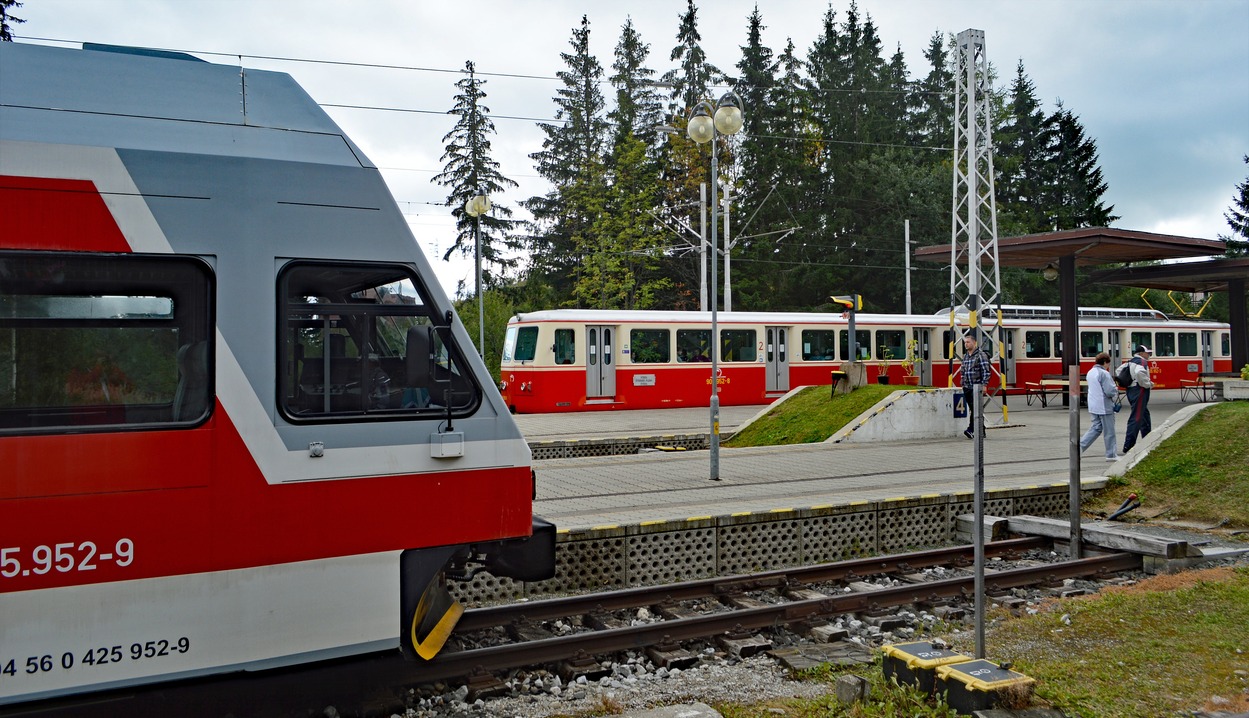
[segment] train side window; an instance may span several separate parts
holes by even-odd
[[[1158,357],[1172,357],[1176,356],[1176,338],[1174,332],[1156,332],[1155,334],[1154,355]]]
[[[630,358],[632,363],[666,363],[670,361],[670,334],[668,329],[631,329],[630,334]]]
[[[445,416],[449,405],[453,413],[462,416],[473,412],[481,401],[481,389],[466,368],[462,353],[442,325],[441,317],[414,271],[405,265],[297,261],[289,263],[278,276],[279,307],[278,326],[278,405],[285,418],[293,422],[412,418],[420,415]],[[531,358],[533,341],[525,348],[519,340],[513,350],[518,358],[526,349]]]
[[[1220,342],[1221,346],[1221,356],[1228,356],[1231,354],[1230,333],[1226,332],[1220,332],[1221,340]]]
[[[802,353],[802,360],[807,361],[833,361],[837,359],[836,352],[836,330],[815,330],[805,329],[801,331]]]
[[[78,431],[141,426],[195,426],[207,418],[213,406],[213,279],[210,268],[197,258],[137,255],[94,256],[64,253],[0,252],[0,369],[0,433]]]
[[[1102,331],[1084,331],[1080,333],[1081,339],[1081,356],[1088,358],[1094,357],[1103,350],[1104,341]]]
[[[1131,345],[1125,354],[1131,355],[1135,353],[1135,349],[1137,345],[1142,345],[1149,346],[1154,349],[1158,348],[1153,346],[1153,342],[1152,333],[1148,332],[1130,332],[1130,339]]]
[[[859,356],[858,360],[865,360],[870,358],[871,346],[871,334],[870,330],[862,330],[856,329],[856,337]],[[839,337],[839,352],[841,357],[850,357],[850,352],[848,344],[848,330],[844,331],[838,331]]]
[[[877,359],[902,359],[906,357],[906,332],[902,330],[876,330],[876,341]]]
[[[575,334],[574,330],[570,328],[564,329],[556,329],[554,333],[554,343],[553,348],[556,365],[567,365],[575,363]]]
[[[754,362],[757,358],[756,330],[738,330],[721,330],[721,360],[727,362]]]
[[[710,362],[711,331],[704,329],[678,329],[676,333],[677,362]]]
[[[1047,331],[1025,331],[1025,356],[1028,358],[1048,358],[1051,356],[1050,351],[1050,333]]]
[[[1194,332],[1182,332],[1178,334],[1179,346],[1179,355],[1184,356],[1193,357],[1198,356],[1197,334]]]

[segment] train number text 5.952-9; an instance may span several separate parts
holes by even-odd
[[[129,566],[134,561],[134,542],[128,538],[121,538],[101,552],[94,541],[56,543],[52,545],[38,545],[28,552],[21,547],[10,547],[0,548],[0,578],[47,574],[54,570],[61,572],[93,570],[106,562],[121,567]]]

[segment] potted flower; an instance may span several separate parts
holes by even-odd
[[[903,383],[909,385],[919,385],[919,378],[916,374],[918,361],[917,353],[919,343],[917,339],[912,338],[907,342],[906,349],[906,356],[899,362],[903,370]]]
[[[888,369],[890,365],[890,361],[893,357],[889,348],[883,345],[878,348],[878,355],[879,361],[877,366],[878,374],[878,384],[890,384],[888,373]]]

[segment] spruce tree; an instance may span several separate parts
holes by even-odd
[[[476,77],[474,63],[468,60],[465,66],[466,77],[456,82],[455,106],[447,113],[458,118],[452,130],[444,136],[443,171],[433,177],[433,181],[450,189],[446,202],[456,220],[457,235],[442,257],[445,262],[455,253],[471,257],[476,247],[474,232],[479,221],[479,236],[483,269],[483,284],[490,286],[499,284],[506,271],[516,265],[517,259],[505,255],[504,250],[516,250],[520,244],[511,236],[512,210],[498,201],[498,197],[508,188],[516,187],[517,183],[499,173],[499,163],[491,157],[491,143],[489,136],[497,132],[489,115],[490,109],[482,103],[486,96],[483,88],[485,81]],[[464,211],[466,201],[480,194],[487,195],[494,206],[491,211],[475,220]]]
[[[693,0],[687,0],[687,10],[680,18],[677,42],[670,54],[670,60],[679,65],[663,75],[663,81],[672,84],[670,110],[673,115],[685,115],[700,100],[708,97],[713,85],[722,81],[723,75],[719,69],[707,62],[705,53],[700,44],[701,38],[697,24],[697,9]]]
[[[1055,131],[1048,159],[1050,174],[1044,206],[1049,213],[1053,229],[1058,230],[1108,226],[1120,218],[1112,214],[1113,206],[1106,206],[1103,201],[1107,186],[1099,165],[1095,141],[1086,136],[1082,125],[1072,112],[1064,108],[1060,102],[1057,110],[1050,119]]]
[[[532,277],[550,284],[559,298],[569,298],[585,259],[579,252],[595,245],[589,234],[600,209],[598,199],[605,184],[604,152],[608,134],[601,84],[603,73],[602,64],[590,53],[590,24],[587,16],[583,16],[580,26],[574,29],[570,41],[572,52],[560,53],[566,67],[557,74],[562,83],[555,99],[557,123],[537,123],[546,135],[541,151],[531,154],[539,174],[553,186],[547,194],[530,198],[523,203],[533,216],[530,244]]]
[[[650,48],[649,44],[644,43],[629,17],[622,27],[621,35],[616,47],[610,82],[615,89],[615,107],[607,113],[608,122],[613,129],[612,156],[618,156],[621,146],[631,137],[637,138],[648,144],[659,145],[663,140],[663,134],[657,130],[663,119],[662,101],[655,87],[655,71],[647,65]]]
[[[1240,256],[1249,255],[1249,176],[1246,180],[1236,185],[1237,195],[1233,197],[1233,204],[1224,216],[1232,230],[1232,236],[1226,236],[1220,237],[1228,244],[1226,252],[1228,256]],[[1249,154],[1244,157],[1244,163],[1249,164]]]
[[[26,21],[23,19],[12,15],[12,9],[23,7],[23,3],[16,0],[0,0],[0,41],[5,41],[12,42],[11,25],[21,24]]]
[[[1022,60],[1017,63],[1016,75],[1008,92],[1008,122],[994,134],[994,166],[997,176],[995,187],[998,199],[999,226],[1007,235],[1039,233],[1052,230],[1052,216],[1043,202],[1053,181],[1054,168],[1050,161],[1056,142],[1054,121],[1042,111],[1033,82],[1026,74]]]

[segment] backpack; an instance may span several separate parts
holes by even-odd
[[[1133,362],[1130,361],[1123,364],[1115,373],[1115,381],[1118,386],[1125,389],[1130,387],[1133,383],[1134,379],[1132,373],[1132,366]]]

